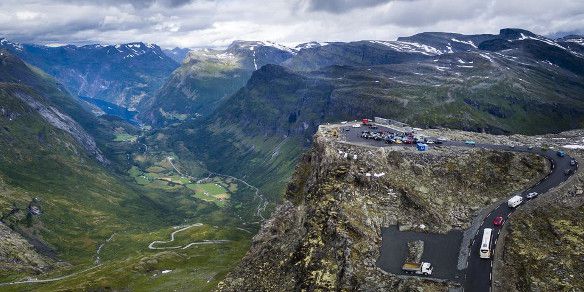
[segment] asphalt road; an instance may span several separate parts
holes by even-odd
[[[382,229],[382,244],[379,257],[376,263],[377,266],[388,272],[398,275],[409,275],[402,270],[402,266],[408,255],[408,242],[418,240],[424,241],[425,247],[422,256],[422,261],[432,263],[435,268],[431,277],[434,278],[459,281],[460,274],[456,267],[458,260],[459,246],[462,239],[462,230],[453,230],[446,234],[439,234],[411,231],[399,231],[398,226],[391,226]],[[445,248],[432,248],[437,246]]]
[[[470,253],[465,274],[465,279],[463,284],[466,291],[479,292],[490,291],[492,280],[492,269],[494,253],[492,259],[481,259],[479,256],[479,251],[482,238],[482,230],[485,228],[493,228],[492,251],[494,252],[495,248],[502,226],[496,228],[493,224],[494,217],[501,216],[505,219],[506,224],[508,217],[517,209],[508,207],[506,200],[486,216],[471,243]],[[564,170],[571,169],[575,172],[578,166],[571,166],[570,161],[572,158],[567,155],[563,157],[558,156],[555,150],[542,151],[539,147],[530,149],[525,146],[512,147],[505,145],[485,144],[477,143],[474,145],[469,145],[462,141],[447,141],[440,145],[429,145],[430,149],[435,146],[468,147],[473,147],[487,149],[534,153],[547,158],[552,164],[552,170],[546,177],[530,188],[521,193],[524,199],[524,203],[516,208],[521,208],[522,205],[539,198],[529,200],[525,199],[526,194],[532,192],[538,192],[540,195],[559,185],[570,177],[564,173]],[[378,141],[361,138],[361,132],[365,130],[371,130],[367,127],[354,128],[349,124],[341,127],[342,132],[341,137],[347,142],[363,144],[380,147],[399,146],[413,147],[416,144],[387,144],[383,141]],[[371,131],[389,131],[381,125],[378,129]],[[515,195],[510,193],[509,198]]]

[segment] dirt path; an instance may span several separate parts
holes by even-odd
[[[193,227],[199,227],[204,225],[201,223],[197,223],[184,227],[171,233],[170,240],[166,241],[155,241],[151,242],[148,246],[149,249],[154,250],[180,249],[185,249],[195,245],[216,244],[225,243],[231,240],[204,240],[190,243],[184,246],[157,247],[154,245],[160,244],[164,244],[174,242],[176,234],[184,231],[189,229]]]
[[[46,283],[51,282],[59,281],[68,278],[87,272],[101,266],[103,264],[99,264],[89,268],[73,273],[64,276],[46,279],[32,279],[28,280],[11,282],[5,283],[0,283],[0,286],[6,286],[24,284]]]

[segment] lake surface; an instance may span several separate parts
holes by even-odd
[[[103,100],[84,96],[80,96],[81,99],[90,103],[96,106],[106,113],[106,114],[116,116],[137,125],[138,121],[135,118],[138,112],[136,111],[131,111],[126,108],[117,105]]]

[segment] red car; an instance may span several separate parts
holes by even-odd
[[[499,216],[498,216],[494,218],[493,223],[496,226],[501,226],[503,223],[503,217]]]

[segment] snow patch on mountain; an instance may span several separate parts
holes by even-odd
[[[314,41],[312,42],[304,43],[300,44],[295,47],[296,50],[309,49],[313,48],[326,46],[330,44],[327,42],[318,42]]]
[[[397,51],[401,52],[414,53],[418,53],[430,56],[436,55],[440,55],[449,51],[444,52],[434,47],[427,45],[413,42],[395,41],[380,41],[374,40],[369,42],[373,43],[383,45],[391,48]]]
[[[566,50],[566,48],[549,39],[542,37],[538,37],[526,36],[525,34],[521,33],[519,34],[522,36],[515,40],[527,40],[527,39],[540,41],[550,45],[558,47],[563,49]]]
[[[0,46],[12,47],[13,48],[16,50],[22,51],[23,49],[23,48],[22,44],[16,43],[11,42],[4,38],[0,38]]]
[[[494,63],[494,62],[493,58],[486,53],[480,53],[479,55],[484,58],[488,60],[492,63]]]
[[[468,41],[459,40],[455,38],[451,38],[451,41],[465,44],[469,45],[475,48],[478,48],[476,44],[475,44],[471,41],[470,40]]]
[[[286,46],[269,41],[235,41],[231,46],[235,45],[239,47],[239,48],[246,49],[246,48],[252,51],[259,47],[270,47],[283,51],[293,54],[297,54],[297,51],[293,49]]]

